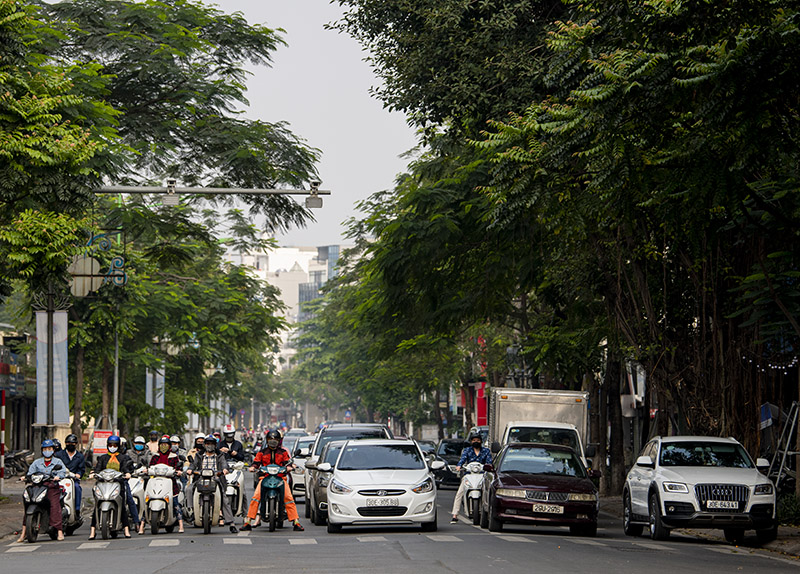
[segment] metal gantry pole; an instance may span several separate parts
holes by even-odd
[[[119,337],[118,330],[115,326],[115,348],[114,367],[113,390],[113,402],[112,427],[112,431],[117,432],[118,408],[119,375]]]
[[[47,416],[48,436],[49,438],[49,429],[54,423],[54,344],[54,324],[55,296],[52,285],[48,286],[46,315],[47,313],[47,360],[46,364],[47,372]]]
[[[3,495],[5,475],[5,443],[6,409],[6,391],[1,389],[0,394],[0,495]]]

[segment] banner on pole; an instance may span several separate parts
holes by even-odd
[[[160,410],[164,410],[165,370],[162,362],[162,367],[154,370],[148,368],[146,371],[146,400],[147,404]]]
[[[54,311],[53,317],[53,424],[69,424],[68,364],[68,316],[66,311]],[[48,349],[47,316],[47,311],[36,311],[37,364],[36,375],[37,385],[36,424],[47,425],[48,386],[47,381],[47,353]]]

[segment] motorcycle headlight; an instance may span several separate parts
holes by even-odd
[[[414,492],[420,494],[430,492],[434,489],[434,485],[433,481],[429,478],[427,478],[421,483],[411,489]]]
[[[44,490],[38,494],[33,501],[34,503],[38,503],[43,502],[47,495],[47,490]]]
[[[93,489],[93,494],[94,492],[95,497],[100,498],[102,494],[100,489],[99,486],[95,486]]]
[[[683,483],[673,482],[662,482],[662,487],[665,492],[672,493],[681,493],[688,494],[689,491],[687,485]]]
[[[496,490],[496,495],[501,496],[515,498],[525,498],[526,494],[525,490],[515,489],[500,488]]]
[[[30,496],[28,491],[26,489],[23,494],[23,498],[25,502],[30,502]]]
[[[340,494],[347,494],[353,492],[353,490],[345,485],[334,479],[330,483],[330,489],[333,493]]]
[[[773,494],[773,483],[765,483],[761,484],[755,486],[754,493],[756,495],[769,495]]]
[[[569,501],[584,502],[593,502],[597,500],[597,495],[593,493],[569,493],[568,498]]]

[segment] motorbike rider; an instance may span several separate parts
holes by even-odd
[[[224,475],[229,473],[229,469],[224,455],[217,452],[217,443],[216,438],[212,435],[207,435],[204,440],[204,447],[205,451],[201,456],[196,456],[190,467],[186,472],[187,476],[205,470],[212,470],[216,473],[220,473]],[[226,490],[226,485],[221,481],[219,476],[214,476],[220,492],[220,506],[222,511],[224,523],[230,526],[230,532],[235,533],[239,531],[234,522],[234,518],[229,503],[228,498],[225,494]],[[187,504],[193,504],[194,482],[186,487],[186,496]]]
[[[77,450],[78,442],[78,437],[74,434],[69,434],[65,439],[65,447],[63,450],[56,452],[54,456],[62,461],[69,472],[75,475],[74,481],[75,489],[75,510],[78,517],[80,517],[80,512],[82,496],[82,490],[80,480],[86,469],[86,460],[84,455]]]
[[[472,462],[478,462],[484,464],[492,464],[492,457],[490,449],[482,446],[482,440],[479,431],[474,431],[469,434],[468,439],[470,445],[464,448],[459,461],[456,467],[456,472],[460,472],[463,466]],[[461,482],[457,491],[452,509],[452,516],[451,523],[457,523],[458,512],[467,488],[467,482],[462,478]]]
[[[187,456],[187,460],[190,466],[194,460],[198,455],[202,455],[205,451],[204,444],[205,436],[203,433],[199,433],[195,436],[193,448],[188,451]]]
[[[291,455],[281,446],[282,440],[281,433],[277,430],[270,430],[266,436],[266,445],[256,454],[253,464],[249,470],[253,472],[260,467],[272,464],[287,467],[287,474],[296,467],[291,461]],[[300,524],[299,517],[286,474],[280,475],[284,482],[284,506],[287,517],[293,524],[296,531],[303,531],[304,527]],[[242,530],[251,530],[250,522],[258,517],[261,497],[261,481],[259,481],[249,506],[247,515]]]
[[[67,468],[60,459],[54,457],[55,447],[53,440],[47,439],[41,443],[42,458],[35,459],[28,469],[25,477],[20,477],[21,482],[35,473],[40,473],[51,476],[45,483],[47,487],[47,497],[50,503],[49,526],[57,531],[57,540],[64,541],[61,506],[60,505],[61,489],[57,482],[67,474]],[[23,542],[26,538],[25,514],[23,512],[23,526],[17,542]]]
[[[153,454],[157,454],[159,449],[158,448],[159,441],[161,434],[156,430],[151,430],[149,434],[149,438],[148,447],[152,455]]]
[[[220,443],[220,451],[225,455],[228,460],[244,461],[244,449],[242,443],[235,439],[235,427],[231,424],[227,424],[223,429],[223,439]]]
[[[178,455],[171,450],[171,437],[164,435],[159,441],[159,453],[151,457],[150,462],[150,466],[161,464],[165,464],[175,469],[175,476],[172,478],[173,482],[173,496],[172,500],[175,514],[178,518],[179,533],[184,533],[184,525],[181,506],[178,503],[178,495],[180,491],[180,487],[178,484],[178,478],[182,473],[182,463]],[[140,533],[144,532],[142,524]]]
[[[119,451],[121,442],[120,437],[116,435],[110,435],[107,440],[107,453],[99,456],[94,468],[94,475],[107,468],[110,468],[122,472],[125,480],[121,482],[124,486],[125,496],[131,517],[134,522],[134,526],[138,531],[139,525],[139,513],[127,482],[133,469],[133,462],[129,456]],[[124,530],[124,535],[127,539],[131,537],[129,525],[128,513],[121,512],[120,517]],[[89,538],[92,541],[96,535],[96,529],[97,513],[93,512]]]
[[[133,443],[133,448],[128,454],[133,462],[135,468],[144,467],[148,467],[150,459],[153,456],[149,449],[143,436],[136,436]]]

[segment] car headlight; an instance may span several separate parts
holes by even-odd
[[[347,494],[353,492],[353,490],[340,482],[334,479],[330,483],[330,489],[333,493],[338,494]]]
[[[569,501],[584,502],[593,502],[597,500],[597,495],[593,493],[569,493],[568,498]]]
[[[766,483],[760,484],[755,486],[754,493],[756,495],[772,495],[774,490],[773,489],[773,483]]]
[[[526,490],[515,489],[499,488],[496,492],[497,496],[502,496],[516,498],[526,498]]]
[[[688,494],[689,491],[687,485],[683,483],[671,482],[663,482],[662,487],[665,492],[672,493],[683,493]]]
[[[434,489],[434,485],[433,481],[429,478],[427,478],[421,483],[411,489],[414,492],[420,494],[430,492]]]

